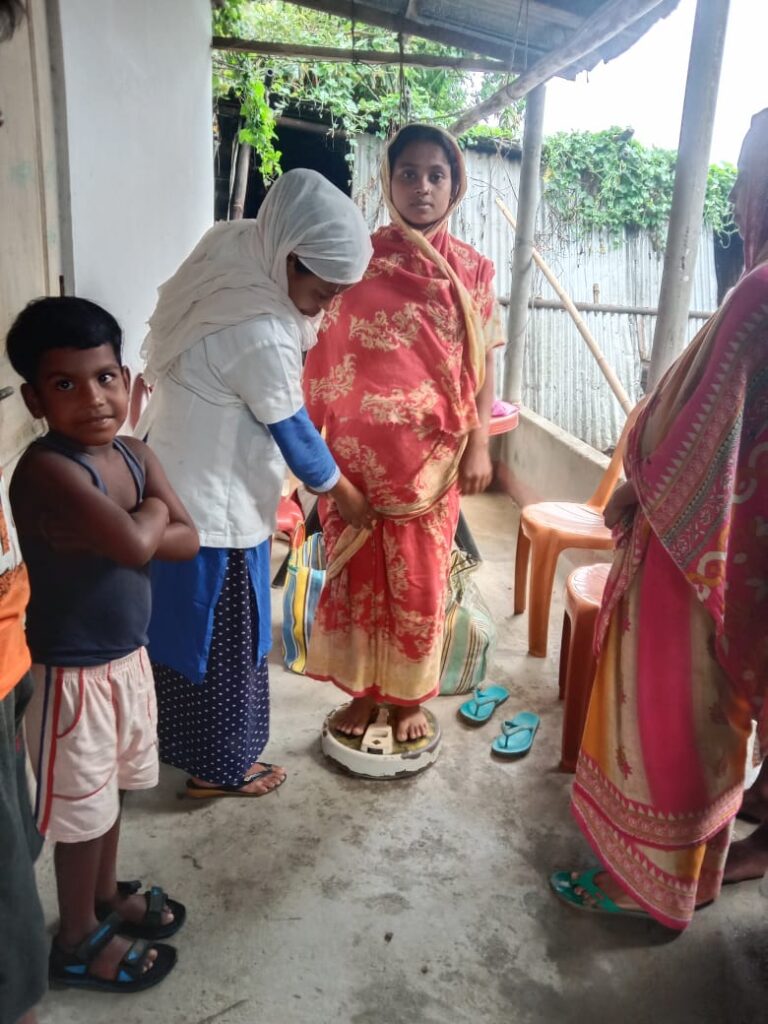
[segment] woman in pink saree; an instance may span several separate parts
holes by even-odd
[[[768,429],[768,112],[755,115],[742,150],[734,195],[734,216],[745,243],[745,273],[719,309],[646,400],[629,435],[625,465],[627,479],[606,510],[606,520],[615,527],[617,549],[597,626],[598,665],[572,796],[572,812],[602,866],[582,873],[558,872],[549,881],[556,895],[577,908],[608,913],[648,914],[671,929],[684,930],[696,909],[719,896],[734,817],[741,802],[752,719],[757,721],[759,742],[768,750]]]
[[[315,424],[323,428],[336,461],[364,493],[379,517],[374,530],[349,531],[332,502],[320,503],[328,561],[326,584],[317,609],[308,654],[307,675],[333,682],[354,699],[334,719],[334,728],[349,735],[362,735],[380,702],[395,706],[395,738],[402,743],[425,738],[429,726],[421,707],[438,689],[450,552],[459,511],[459,494],[480,492],[491,481],[488,428],[493,391],[491,348],[502,341],[493,287],[494,265],[448,232],[447,223],[467,188],[463,159],[455,140],[441,129],[409,124],[390,143],[382,167],[382,191],[392,222],[373,235],[374,255],[364,278],[326,312],[321,343],[308,354],[304,375],[306,406]]]

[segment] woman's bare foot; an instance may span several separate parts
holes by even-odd
[[[352,699],[350,704],[338,710],[332,721],[333,728],[347,736],[362,736],[370,724],[378,707],[377,702],[371,697],[366,696]]]
[[[415,741],[428,735],[429,724],[421,706],[401,706],[397,708],[395,713],[396,721],[395,737],[398,742],[404,742]]]
[[[606,870],[595,875],[594,882],[599,889],[620,908],[630,910],[643,910],[622,888]],[[599,901],[586,890],[580,886],[574,886],[573,890],[582,900],[586,906],[599,906]],[[580,876],[580,872],[573,872],[571,876],[572,881],[576,882]]]
[[[269,768],[270,772],[269,776],[264,776],[263,779],[268,785],[268,789],[274,788],[284,782],[287,776],[286,770],[281,766],[272,764],[268,765],[265,763],[257,762],[250,767],[245,776],[249,776],[257,774]]]
[[[731,843],[728,853],[724,871],[723,883],[728,884],[762,878],[768,870],[768,820],[755,829],[753,833],[745,839]]]
[[[269,774],[253,781],[242,787],[242,791],[263,794],[267,793],[279,787],[285,780],[287,776],[286,770],[282,767],[277,765],[267,765],[263,763],[257,762],[248,771],[247,776],[257,774],[269,768]]]

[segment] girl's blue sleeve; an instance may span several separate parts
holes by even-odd
[[[292,473],[312,490],[321,493],[329,491],[339,480],[341,473],[327,445],[309,418],[306,410],[303,406],[297,413],[276,423],[268,424],[269,429]]]

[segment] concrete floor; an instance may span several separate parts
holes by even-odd
[[[462,698],[440,698],[433,703],[446,737],[439,761],[422,776],[390,784],[358,781],[332,770],[319,752],[318,732],[323,717],[340,699],[332,687],[284,672],[278,642],[272,656],[273,738],[266,753],[291,773],[282,790],[261,800],[197,803],[179,798],[184,776],[164,767],[158,789],[131,797],[126,804],[121,860],[123,876],[159,883],[188,906],[188,923],[176,938],[180,965],[163,985],[137,997],[57,990],[45,998],[40,1024],[335,1024],[580,1024],[594,1020],[607,1024],[742,1024],[768,1020],[767,881],[728,889],[716,905],[701,912],[687,933],[677,939],[652,922],[579,914],[557,903],[545,884],[550,871],[595,863],[568,813],[569,777],[558,772],[561,716],[556,681],[561,605],[553,610],[548,660],[527,658],[526,617],[511,617],[516,508],[505,496],[487,495],[466,501],[466,512],[485,559],[477,577],[497,619],[500,637],[489,678],[511,689],[507,710],[533,709],[543,720],[532,754],[516,764],[492,760],[488,751],[498,723],[471,730],[455,717]],[[49,851],[40,863],[40,883],[48,920],[55,923],[55,900]],[[275,620],[279,622],[279,595],[275,593]]]

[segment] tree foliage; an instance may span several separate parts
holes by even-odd
[[[261,172],[267,180],[280,173],[280,153],[277,147],[276,120],[285,112],[327,123],[331,131],[370,132],[384,137],[405,121],[420,120],[447,127],[462,110],[506,84],[507,76],[488,74],[481,76],[455,70],[311,61],[218,51],[214,57],[214,95],[238,100],[243,121],[239,139],[252,145],[259,159]],[[625,229],[648,231],[661,242],[671,208],[676,160],[675,151],[645,147],[632,137],[632,129],[611,128],[601,132],[560,133],[548,138],[544,146],[544,196],[561,220],[587,229],[606,230],[620,237]],[[398,39],[391,32],[275,0],[227,0],[213,12],[214,35],[324,46],[397,51]],[[728,196],[737,172],[731,164],[710,167],[704,216],[715,231],[727,235],[734,230]],[[524,103],[512,105],[495,123],[474,126],[462,142],[486,136],[501,145],[519,139]],[[460,56],[460,51],[412,37],[408,42],[408,51]]]
[[[606,230],[621,236],[624,229],[645,230],[658,239],[666,228],[671,208],[677,155],[675,151],[645,147],[632,137],[632,130],[614,127],[601,132],[563,132],[549,137],[544,144],[544,195],[550,206],[564,222],[577,224],[585,229]],[[734,232],[731,207],[728,197],[736,175],[736,168],[725,163],[709,167],[704,217],[716,233],[727,234]]]
[[[321,62],[223,52],[214,55],[214,95],[240,99],[244,124],[240,139],[251,144],[260,158],[262,172],[267,178],[279,172],[280,154],[276,148],[275,119],[288,110],[326,122],[332,131],[342,129],[350,133],[371,132],[384,137],[405,121],[419,120],[447,127],[474,99],[506,84],[506,76],[486,75],[481,83],[477,76],[460,70]],[[274,0],[228,0],[212,14],[214,35],[323,46],[368,49],[397,52],[399,43],[393,33]],[[494,132],[507,142],[519,134],[522,104],[507,110]],[[411,37],[407,51],[460,56],[461,51]]]

